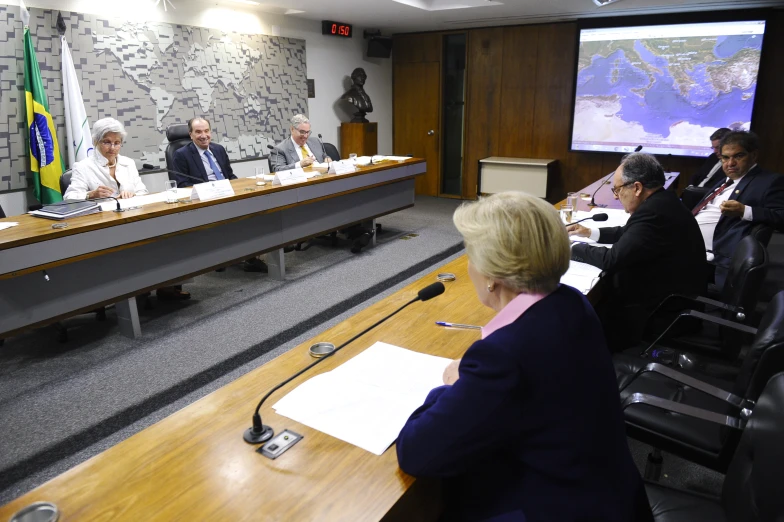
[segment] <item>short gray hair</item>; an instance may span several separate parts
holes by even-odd
[[[304,124],[309,124],[310,122],[308,118],[304,115],[302,114],[296,114],[296,115],[292,117],[290,121],[292,128],[296,129],[299,125]]]
[[[91,134],[94,146],[108,133],[115,133],[120,134],[123,142],[127,136],[127,133],[122,123],[115,119],[111,118],[103,118],[94,123]]]
[[[637,152],[625,155],[621,162],[623,169],[622,179],[624,183],[629,183],[640,182],[644,188],[653,189],[664,186],[665,180],[663,167],[653,155],[640,152]]]
[[[570,261],[570,245],[566,229],[554,207],[545,201],[530,194],[509,191],[495,194],[472,203],[465,203],[456,210],[453,217],[454,224],[463,237],[469,260],[479,273],[517,292],[541,294],[553,291],[568,268]]]

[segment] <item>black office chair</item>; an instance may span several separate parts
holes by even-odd
[[[662,310],[671,310],[680,308],[681,312],[664,332],[646,332],[647,340],[655,339],[645,351],[652,355],[654,344],[658,353],[670,358],[676,352],[692,352],[705,355],[709,358],[718,358],[730,361],[736,360],[742,346],[750,341],[748,336],[712,323],[703,323],[703,329],[696,333],[681,334],[673,338],[671,332],[675,332],[680,319],[699,318],[691,312],[701,312],[701,310],[691,310],[687,308],[706,307],[714,309],[716,315],[727,320],[748,324],[754,315],[761,286],[766,277],[768,265],[768,256],[765,247],[751,235],[741,240],[733,255],[725,284],[717,296],[703,297],[672,295],[663,301],[650,317],[654,317]]]
[[[638,400],[626,405],[624,412],[628,436],[720,472],[724,472],[735,451],[739,435],[713,423],[709,419],[688,417],[688,412],[695,408],[706,409],[720,416],[737,416],[752,408],[765,384],[772,375],[784,370],[784,290],[776,295],[757,329],[702,314],[704,320],[717,322],[727,327],[754,334],[754,339],[746,354],[736,378],[732,382],[704,375],[695,371],[677,370],[641,357],[618,353],[613,358],[622,400],[628,403],[635,394],[656,400]],[[662,400],[676,404],[683,414],[674,414],[657,407]],[[656,461],[658,457],[652,454],[650,461]]]
[[[698,494],[656,484],[646,483],[646,490],[655,522],[760,522],[784,520],[784,482],[782,475],[784,464],[784,373],[778,373],[767,382],[745,426],[736,451],[727,471],[719,498]],[[733,418],[731,424],[744,424],[741,419]]]
[[[2,208],[2,206],[0,206],[0,219],[7,217]]]
[[[683,191],[681,195],[681,199],[685,206],[691,210],[693,210],[697,205],[708,193],[711,187],[700,187],[689,185]]]
[[[337,149],[332,143],[323,143],[324,149],[326,153],[332,160],[336,161],[340,161],[341,157]]]
[[[170,180],[176,179],[175,174],[170,171],[175,170],[174,159],[174,155],[181,147],[188,145],[191,141],[188,129],[188,123],[183,124],[172,124],[167,127],[166,132],[166,137],[169,142],[166,149],[165,154],[166,166],[169,171],[168,175]]]
[[[62,174],[60,178],[59,183],[62,195],[64,196],[71,183],[72,177],[72,170],[69,169]]]

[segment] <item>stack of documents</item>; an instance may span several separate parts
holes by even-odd
[[[16,226],[18,226],[19,222],[0,222],[0,231]]]
[[[293,390],[273,406],[277,413],[380,456],[394,442],[409,416],[423,403],[431,389],[443,385],[443,372],[451,360],[408,350],[381,342],[377,342],[366,350],[330,372],[313,377]]]
[[[99,203],[92,201],[75,201],[73,202],[63,203],[44,206],[42,209],[30,212],[31,215],[48,219],[61,220],[99,212],[101,209]]]
[[[601,274],[602,270],[592,265],[575,261],[570,261],[570,265],[567,271],[562,277],[560,281],[561,283],[575,288],[584,294],[588,293],[598,281]]]

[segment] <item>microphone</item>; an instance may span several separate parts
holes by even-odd
[[[644,145],[638,145],[634,150],[634,152],[640,152],[642,150],[643,146]]]
[[[267,148],[275,153],[277,158],[278,158],[279,161],[279,152],[273,145],[267,144]],[[277,167],[277,164],[274,166]]]
[[[595,215],[584,218],[565,225],[567,227],[584,221],[591,220],[599,222],[608,221],[608,214],[604,213],[600,213]]]
[[[591,200],[588,206],[595,207],[599,207],[603,208],[607,206],[603,204],[597,204],[595,201],[595,196],[598,192],[605,184],[609,183],[610,179],[614,174],[613,172],[599,185],[592,195]]]
[[[163,168],[164,171],[180,175],[195,181],[199,183],[203,183],[206,181],[202,178],[193,176],[182,172],[167,168]],[[155,170],[159,168],[150,164],[143,164],[142,167],[149,170]]]
[[[444,293],[445,288],[442,282],[436,282],[420,290],[416,297],[385,317],[353,337],[329,353],[318,359],[295,374],[272,388],[261,400],[256,407],[252,420],[252,427],[247,429],[243,434],[243,438],[247,443],[254,444],[260,444],[270,439],[274,434],[274,430],[267,425],[263,424],[259,412],[262,405],[273,393],[310,369],[332,356],[344,347],[392,317],[413,303],[419,301],[426,301]]]
[[[326,152],[322,138],[322,136],[323,135],[319,134],[317,135],[321,145],[324,157],[324,161],[327,162],[328,162],[328,158],[330,159]]]

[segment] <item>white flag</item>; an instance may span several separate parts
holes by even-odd
[[[68,168],[72,168],[74,163],[83,159],[87,158],[89,152],[93,147],[90,130],[89,122],[87,118],[81,91],[68,45],[65,36],[61,36],[62,70],[68,152]]]

